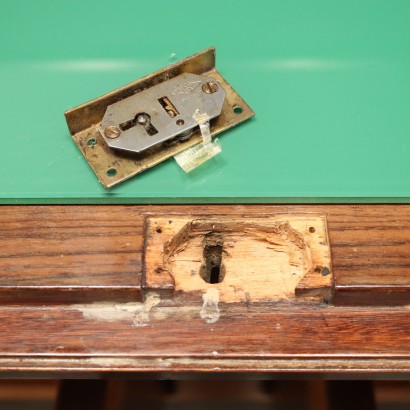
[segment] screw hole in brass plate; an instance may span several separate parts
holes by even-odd
[[[108,175],[106,176],[112,177],[116,176],[117,172],[118,171],[114,168],[109,168],[106,173]]]

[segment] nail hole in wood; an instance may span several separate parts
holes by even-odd
[[[158,226],[157,228],[156,226],[156,232],[158,233],[162,233],[162,228]]]
[[[314,233],[315,232],[315,228],[314,227],[310,227],[309,230],[310,233]]]
[[[322,276],[326,276],[330,274],[330,269],[326,267],[325,266],[322,270]]]

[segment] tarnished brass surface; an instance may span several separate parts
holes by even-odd
[[[201,134],[197,131],[188,141],[178,142],[173,145],[157,147],[141,154],[129,154],[114,150],[108,147],[98,131],[98,126],[104,115],[107,106],[113,103],[185,72],[205,75],[213,78],[219,82],[226,91],[226,98],[220,115],[211,122],[211,134],[214,136],[248,119],[255,114],[252,110],[218,72],[214,67],[215,63],[215,48],[212,47],[158,71],[82,105],[65,112],[66,120],[73,139],[105,188],[109,188],[187,149],[201,141]]]

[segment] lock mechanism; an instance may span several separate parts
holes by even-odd
[[[111,148],[130,152],[139,153],[163,143],[168,143],[173,140],[184,141],[188,139],[199,126],[194,115],[198,112],[206,113],[208,118],[212,119],[220,115],[225,98],[225,90],[214,78],[189,73],[185,73],[118,102],[108,106],[100,125],[99,130],[107,145]]]
[[[109,188],[171,157],[175,157],[184,170],[188,170],[212,156],[218,149],[212,137],[252,117],[254,112],[227,82],[215,68],[215,48],[211,47],[93,100],[65,112],[66,121],[73,139],[105,188]]]

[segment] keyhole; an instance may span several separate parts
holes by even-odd
[[[159,132],[158,131],[152,124],[151,122],[151,118],[149,114],[142,112],[144,113],[137,113],[133,119],[123,123],[119,125],[120,129],[123,131],[125,131],[137,125],[142,126],[149,135],[154,135]]]
[[[223,238],[217,235],[210,234],[205,237],[203,251],[204,262],[200,268],[200,275],[203,280],[208,283],[213,284],[221,283],[223,281],[225,274],[225,268],[222,262],[223,250]]]
[[[212,266],[212,262],[211,264],[210,281],[209,283],[213,284],[221,282],[220,281],[220,266],[218,265]]]

